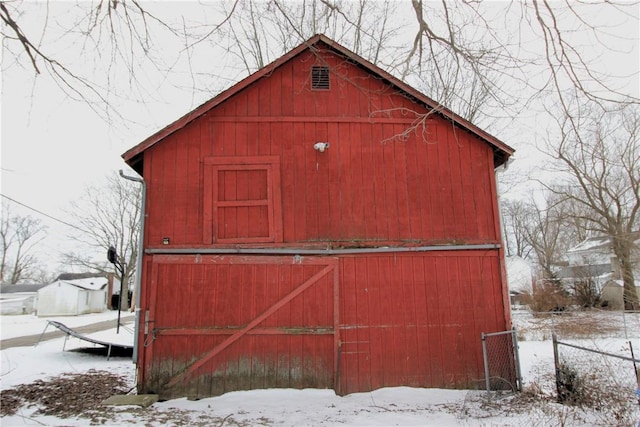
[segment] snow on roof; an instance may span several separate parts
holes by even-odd
[[[108,282],[106,277],[90,277],[88,278],[77,279],[71,280],[60,280],[60,282],[70,284],[70,285],[89,290],[97,290],[101,289],[106,286]]]
[[[568,253],[585,251],[597,249],[606,249],[611,250],[611,240],[609,236],[604,236],[600,235],[602,236],[597,236],[588,238],[583,241],[577,245],[567,251]],[[640,245],[640,232],[637,231],[630,234],[629,237],[631,239],[635,239],[636,245]]]
[[[577,245],[567,251],[567,253],[571,253],[591,250],[596,249],[608,249],[610,246],[610,238],[607,236],[600,236],[588,238],[583,241]]]
[[[20,284],[16,285],[0,285],[0,294],[6,294],[27,293],[35,293],[41,288],[48,285],[46,284]]]

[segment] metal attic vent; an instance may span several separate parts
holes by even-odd
[[[312,89],[330,89],[329,68],[324,66],[313,66],[311,71],[312,73]]]

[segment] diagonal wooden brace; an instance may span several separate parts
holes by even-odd
[[[181,372],[172,377],[166,384],[167,389],[171,388],[181,381],[185,379],[195,371],[236,341],[267,318],[304,291],[309,288],[321,278],[335,269],[335,265],[328,265],[303,283],[245,326],[233,334],[198,360],[189,365]]]

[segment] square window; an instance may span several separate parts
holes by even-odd
[[[282,232],[280,198],[279,157],[221,157],[205,159],[204,212],[203,243],[242,243],[277,242],[282,240]]]

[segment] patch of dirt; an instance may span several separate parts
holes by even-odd
[[[89,418],[94,422],[103,422],[111,416],[111,408],[103,406],[101,402],[105,399],[115,394],[125,394],[130,390],[125,379],[115,374],[104,371],[91,370],[84,373],[67,373],[45,380],[38,380],[32,383],[19,385],[13,388],[2,391],[1,396],[0,416],[14,415],[22,406],[38,406],[37,414],[54,416],[62,418],[77,417]]]
[[[246,427],[257,425],[270,425],[270,420],[266,418],[246,421],[234,419],[231,414],[224,416],[196,411],[173,409],[163,411],[153,407],[148,408],[107,406],[102,405],[102,401],[115,394],[127,394],[131,389],[124,377],[106,371],[90,370],[84,373],[64,373],[59,376],[20,385],[10,389],[3,390],[0,394],[0,416],[10,416],[20,412],[23,407],[37,407],[33,415],[52,416],[60,419],[73,418],[81,418],[89,420],[88,425],[109,425],[115,420],[120,420],[126,425],[143,423],[147,425],[160,426],[170,425],[180,427],[208,427],[212,425]]]

